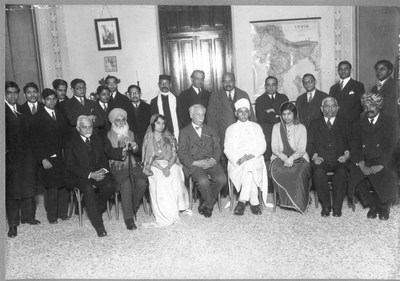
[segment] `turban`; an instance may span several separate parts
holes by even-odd
[[[57,97],[56,92],[54,90],[47,88],[45,88],[42,92],[42,99],[44,99],[49,96],[54,95]]]
[[[112,123],[114,123],[115,119],[117,119],[117,117],[121,115],[126,118],[127,118],[127,112],[124,110],[120,108],[114,108],[109,114],[109,121]]]
[[[167,80],[171,82],[171,76],[169,75],[162,74],[164,75],[159,75],[159,81],[162,80]]]
[[[364,105],[366,102],[370,102],[373,105],[379,108],[382,108],[383,102],[383,96],[377,93],[364,93],[361,98],[361,102],[364,107]]]
[[[236,102],[234,106],[235,106],[235,110],[237,111],[239,109],[244,107],[248,109],[249,111],[250,109],[250,104],[248,100],[244,98],[243,98],[241,99],[240,99]]]

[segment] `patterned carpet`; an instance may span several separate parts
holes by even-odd
[[[325,218],[320,217],[321,206],[317,210],[314,204],[310,205],[304,216],[291,210],[265,208],[261,216],[253,216],[247,206],[244,217],[235,216],[226,208],[220,213],[216,205],[211,219],[207,219],[197,213],[197,204],[193,206],[194,216],[181,215],[181,222],[166,228],[150,229],[141,227],[141,223],[154,221],[152,217],[148,215],[140,208],[138,215],[138,229],[133,231],[126,230],[122,217],[117,221],[113,209],[111,221],[104,215],[105,226],[110,236],[98,239],[85,214],[82,228],[78,226],[78,216],[74,215],[70,220],[51,225],[47,222],[43,206],[43,198],[39,197],[38,218],[43,223],[37,226],[25,225],[18,226],[18,236],[12,239],[6,238],[6,279],[65,279],[70,278],[113,279],[172,278],[212,278],[216,279],[259,278],[267,279],[280,278],[334,278],[351,279],[355,278],[370,279],[400,279],[400,250],[399,241],[400,205],[392,207],[389,221],[371,220],[366,218],[367,209],[357,204],[355,213],[344,204],[342,218],[329,217]],[[223,206],[227,203],[228,199],[223,199]]]

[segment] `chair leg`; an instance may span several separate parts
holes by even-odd
[[[189,207],[191,211],[193,207],[193,182],[191,177],[189,177]]]
[[[229,210],[232,211],[233,209],[234,200],[233,185],[231,182],[231,181],[228,177],[228,184],[229,192],[230,202],[230,206]]]
[[[221,195],[219,192],[218,197],[218,207],[220,212],[222,212],[222,204],[221,199]]]
[[[316,190],[314,190],[314,196],[315,204],[315,208],[318,208],[319,202],[319,200],[318,195]]]
[[[109,219],[111,220],[112,219],[110,209],[111,211],[111,208],[110,203],[111,205],[110,200],[107,200],[107,214]]]
[[[264,205],[262,193],[261,189],[258,189],[258,193],[259,203],[261,211],[263,211],[263,205]]]
[[[78,205],[78,209],[79,225],[81,228],[83,224],[82,219],[83,221],[83,217],[82,212],[83,214],[82,208],[81,201],[82,203],[83,195],[78,188],[75,188],[74,190],[76,197]]]
[[[74,211],[74,205],[75,207],[74,200],[74,191],[70,191],[70,196],[69,207],[68,218],[71,218]]]
[[[147,204],[148,203],[147,200],[146,196],[144,195],[142,200],[143,202],[143,208],[146,215],[150,214],[149,213],[149,212]]]
[[[118,198],[119,192],[115,192],[115,210],[116,220],[119,220],[119,202]]]
[[[355,195],[354,194],[352,201],[352,211],[355,212],[355,205],[357,201],[357,199]]]
[[[277,211],[276,210],[277,202],[277,193],[275,188],[274,187],[273,196],[273,212]]]

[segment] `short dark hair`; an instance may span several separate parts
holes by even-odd
[[[393,65],[390,61],[386,60],[380,60],[374,65],[374,69],[376,70],[378,65],[380,64],[384,64],[390,71],[393,71],[394,66]]]
[[[7,90],[7,88],[17,88],[17,89],[19,93],[20,89],[18,85],[13,81],[6,81],[5,84],[5,90]]]
[[[295,105],[291,102],[287,101],[288,102],[285,102],[281,105],[280,110],[280,114],[282,115],[285,110],[289,110],[289,111],[293,112],[294,118],[298,117],[297,116],[297,109]]]
[[[349,69],[352,69],[352,66],[350,62],[346,61],[341,61],[340,63],[339,61],[338,68],[339,69],[341,65],[347,65],[351,68]]]
[[[35,89],[39,92],[39,89],[36,83],[32,82],[30,82],[26,84],[23,88],[23,92],[26,93],[27,89],[31,87]]]
[[[100,95],[101,91],[106,90],[110,91],[108,87],[105,85],[101,85],[97,87],[96,92],[97,95]]]
[[[195,73],[198,72],[203,74],[203,76],[205,76],[205,72],[202,70],[194,70],[191,75],[190,78],[193,78]]]
[[[74,79],[70,82],[71,88],[75,88],[75,87],[77,84],[81,83],[85,84],[86,87],[86,82],[83,80],[79,78],[75,78],[77,79]]]
[[[64,86],[68,87],[68,84],[65,80],[61,79],[55,79],[52,83],[53,89],[57,90],[56,89],[61,85],[65,85]]]
[[[107,80],[110,79],[115,79],[117,84],[120,83],[120,78],[119,80],[116,76],[110,75],[108,75],[105,79],[105,83],[107,83]]]
[[[130,85],[127,90],[128,93],[132,88],[136,88],[141,94],[141,90],[140,86],[136,85]]]
[[[42,95],[42,99],[44,99],[49,96],[54,95],[56,97],[57,97],[57,93],[52,89],[48,88],[45,88],[42,92],[41,97]]]
[[[305,73],[307,74],[304,74],[302,79],[305,79],[303,78],[310,76],[308,77],[312,77],[314,81],[316,80],[313,74],[309,73]]]
[[[278,85],[278,79],[276,77],[272,76],[268,76],[265,80],[265,84],[266,83],[268,79],[274,79],[277,85]]]
[[[155,127],[155,122],[156,122],[160,119],[164,120],[165,122],[165,126],[163,131],[164,133],[167,129],[167,123],[166,119],[163,115],[159,114],[150,125],[151,125],[152,130],[154,133]]]

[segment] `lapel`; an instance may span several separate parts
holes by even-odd
[[[227,95],[224,89],[221,89],[219,93],[218,92],[218,96],[222,105],[229,111],[230,115],[233,114],[234,114],[233,109],[230,103]],[[237,92],[235,88],[235,94],[237,97]]]
[[[199,137],[196,131],[193,127],[191,123],[190,122],[189,133],[190,139],[192,140],[194,144],[201,147],[202,146],[203,146],[202,138]],[[203,124],[202,133],[203,134],[204,132],[204,126]]]
[[[5,102],[6,117],[7,115],[8,117],[9,118],[13,120],[17,120],[18,119],[17,117]],[[17,107],[17,111],[19,111],[18,106]]]

